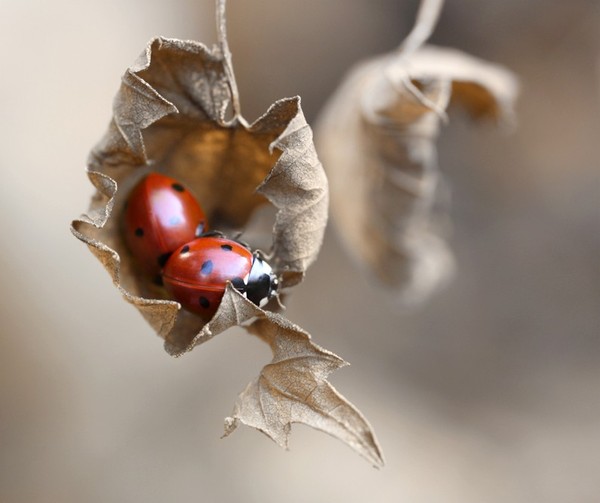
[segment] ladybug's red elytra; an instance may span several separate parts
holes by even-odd
[[[149,174],[134,187],[127,200],[124,216],[124,232],[127,245],[145,272],[156,277],[159,282],[161,269],[173,251],[208,230],[205,213],[193,195],[183,185],[173,178],[155,172]]]
[[[260,307],[277,294],[278,280],[271,268],[258,252],[252,252],[239,242],[222,237],[207,236],[195,239],[175,250],[164,266],[163,273],[164,286],[184,308],[198,314],[207,321],[213,317],[219,306],[228,281],[251,301]]]

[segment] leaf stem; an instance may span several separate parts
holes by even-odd
[[[398,56],[393,63],[384,70],[386,75],[392,86],[399,89],[399,84],[422,104],[433,111],[446,123],[448,119],[445,110],[434,103],[423,94],[412,82],[409,74],[406,68],[406,61],[429,39],[437,24],[445,0],[421,0],[417,14],[415,24],[411,31],[397,49]]]
[[[444,0],[421,0],[417,14],[417,18],[414,27],[397,50],[405,57],[409,55],[421,47],[429,38],[433,32],[436,26],[443,6]]]
[[[232,105],[234,118],[241,118],[241,111],[240,107],[239,94],[232,63],[232,56],[228,45],[226,27],[226,0],[216,0],[216,11],[217,33],[218,43],[224,62],[224,69],[228,78],[229,85],[231,93]]]

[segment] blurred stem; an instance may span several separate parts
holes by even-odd
[[[241,117],[239,94],[233,69],[231,52],[230,52],[227,39],[226,24],[226,0],[216,0],[216,12],[217,30],[218,44],[224,60],[224,68],[227,76],[232,97],[232,106],[234,117],[234,119]]]
[[[407,56],[421,47],[429,38],[433,32],[436,26],[443,6],[444,0],[422,0],[418,10],[414,27],[397,50],[405,56]]]
[[[414,84],[411,80],[405,66],[405,61],[428,40],[437,25],[444,2],[444,0],[421,0],[414,26],[408,35],[400,45],[397,50],[399,57],[390,65],[384,70],[387,77],[392,86],[402,93],[402,87],[422,104],[432,110],[442,121],[447,122],[448,118],[444,108],[441,108],[423,94]]]

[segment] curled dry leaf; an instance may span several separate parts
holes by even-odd
[[[263,244],[284,289],[298,284],[320,249],[327,218],[328,202],[327,180],[312,143],[312,133],[303,116],[299,98],[281,99],[253,124],[248,124],[240,114],[236,87],[224,33],[224,3],[216,3],[222,17],[219,29],[223,44],[211,50],[197,42],[158,38],[152,41],[136,63],[126,72],[114,102],[114,116],[105,135],[91,153],[87,173],[96,190],[88,213],[72,222],[72,233],[84,242],[109,272],[115,284],[127,301],[134,305],[164,341],[166,350],[177,357],[235,325],[244,325],[271,345],[276,359],[259,376],[260,402],[273,405],[262,409],[262,416],[255,415],[255,396],[247,391],[240,396],[227,431],[233,431],[236,420],[257,427],[284,446],[291,422],[304,422],[342,439],[377,466],[381,464],[381,453],[368,424],[357,410],[338,394],[326,380],[327,374],[345,364],[340,358],[312,344],[308,335],[282,317],[261,309],[229,285],[214,317],[207,324],[165,296],[165,292],[142,273],[126,247],[121,230],[121,217],[130,189],[150,171],[159,171],[180,180],[201,202],[213,229],[243,229],[256,209],[269,202],[276,209],[271,242]],[[314,393],[304,392],[314,383]]]
[[[398,51],[359,64],[352,70],[326,106],[319,120],[316,138],[320,155],[327,169],[331,190],[332,219],[349,254],[366,267],[385,285],[394,290],[401,301],[410,304],[422,301],[449,279],[454,268],[453,258],[443,237],[446,232],[445,204],[447,197],[438,167],[435,143],[447,108],[452,101],[461,105],[475,118],[510,120],[517,91],[516,79],[506,70],[455,50],[420,45],[430,33],[438,15],[441,2],[434,0],[423,3],[417,25]]]
[[[369,424],[359,411],[334,389],[327,379],[328,374],[348,364],[336,355],[313,344],[308,334],[276,313],[266,313],[251,324],[249,329],[270,344],[274,356],[272,362],[264,367],[258,378],[251,382],[236,402],[232,416],[225,420],[225,435],[229,435],[237,426],[238,422],[259,429],[283,447],[287,447],[291,424],[295,422],[303,423],[339,438],[354,449],[376,467],[383,467],[383,456]]]
[[[152,41],[138,60],[125,74],[114,104],[114,115],[106,134],[90,154],[88,174],[97,191],[87,214],[72,223],[73,233],[87,244],[109,272],[126,299],[136,306],[166,343],[166,350],[175,355],[192,349],[203,324],[197,317],[180,309],[177,303],[169,300],[139,271],[122,238],[120,218],[127,195],[138,180],[150,171],[160,171],[181,181],[192,190],[206,211],[213,229],[242,229],[258,207],[270,202],[277,209],[271,242],[261,244],[272,256],[271,262],[285,289],[302,281],[306,269],[315,259],[321,245],[327,217],[327,181],[314,149],[311,130],[304,118],[298,97],[278,101],[251,126],[237,112],[230,118],[225,117],[233,101],[233,86],[222,51],[218,47],[211,50],[197,42],[158,38]],[[219,316],[235,320],[235,314],[222,309]],[[211,332],[215,332],[214,326],[228,325],[215,318]]]

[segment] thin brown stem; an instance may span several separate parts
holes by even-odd
[[[232,56],[228,45],[226,27],[226,0],[216,0],[216,13],[217,31],[218,43],[224,62],[224,67],[228,80],[231,93],[232,105],[234,119],[241,117],[241,111],[240,107],[239,94],[232,63]]]

